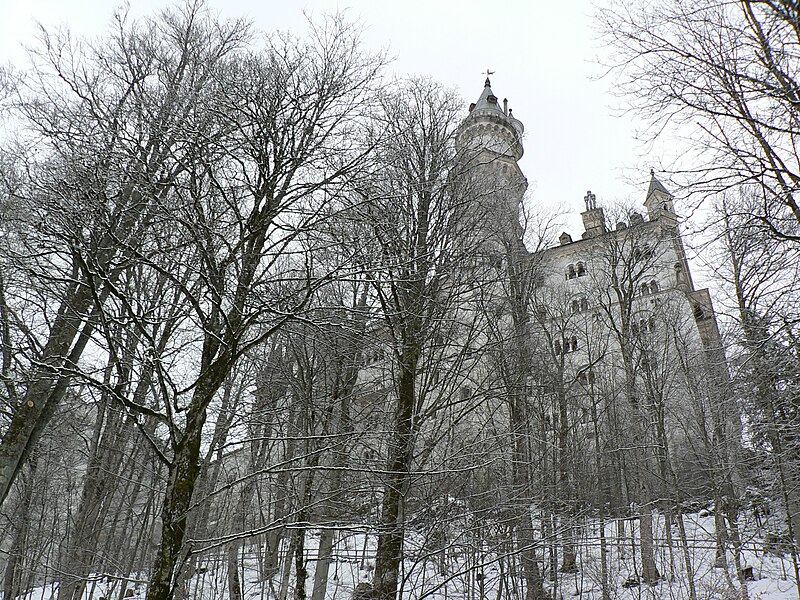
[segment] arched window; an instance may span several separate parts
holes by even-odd
[[[576,268],[576,272],[578,277],[582,277],[586,275],[586,269],[585,264],[581,261],[577,263]]]
[[[577,276],[576,273],[575,267],[573,264],[569,264],[567,268],[566,273],[566,278],[569,279],[573,279]]]
[[[572,336],[570,342],[571,351],[573,351],[573,352],[578,350],[578,340],[576,336]]]
[[[578,382],[583,386],[587,386],[595,382],[595,376],[593,371],[589,367],[585,367],[578,373],[577,378]]]
[[[556,355],[561,355],[562,353],[562,347],[560,341],[558,341],[558,340],[554,342],[554,350]]]
[[[657,281],[653,280],[650,284],[650,292],[651,294],[655,294],[659,292],[659,285]]]
[[[656,320],[654,316],[650,316],[648,320],[648,328],[650,332],[655,332],[656,326]]]
[[[587,312],[589,309],[589,302],[587,298],[583,296],[573,299],[570,303],[570,309],[573,314]]]

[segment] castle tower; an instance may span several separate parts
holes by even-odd
[[[605,218],[603,208],[598,207],[596,197],[591,191],[587,191],[587,194],[584,198],[586,207],[586,211],[582,212],[581,214],[585,229],[583,236],[584,239],[599,236],[606,232]]]
[[[647,209],[649,218],[652,221],[662,220],[666,226],[677,226],[677,219],[674,208],[673,197],[661,182],[656,177],[653,169],[650,170],[651,178],[644,204]]]
[[[458,142],[461,148],[471,148],[478,152],[484,152],[489,156],[510,166],[514,165],[519,172],[517,162],[522,156],[524,151],[521,139],[524,132],[524,125],[513,116],[513,111],[508,108],[508,101],[504,99],[502,108],[491,88],[490,78],[486,77],[484,88],[477,102],[471,104],[469,108],[469,114],[459,129]]]
[[[524,150],[521,139],[525,129],[522,122],[515,118],[505,98],[501,106],[491,88],[491,82],[487,76],[483,89],[477,101],[469,106],[469,113],[459,128],[456,141],[456,146],[469,173],[480,189],[475,190],[476,197],[484,198],[483,208],[487,211],[485,225],[487,237],[505,237],[510,234],[519,239],[522,233],[519,221],[519,214],[522,198],[528,184],[518,164]]]
[[[665,231],[670,232],[670,238],[673,245],[677,260],[673,266],[675,277],[678,287],[689,293],[694,293],[694,286],[685,249],[680,232],[672,195],[656,177],[653,168],[650,172],[651,177],[644,203],[647,210],[650,221],[658,222]],[[707,302],[710,311],[710,296]]]

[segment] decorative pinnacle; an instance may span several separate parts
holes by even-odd
[[[587,191],[587,195],[584,198],[586,206],[587,211],[592,210],[597,208],[596,199],[596,195],[591,192],[592,191]]]

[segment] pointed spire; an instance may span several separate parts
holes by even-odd
[[[651,178],[647,194],[648,199],[655,191],[662,192],[668,196],[672,196],[669,192],[661,182],[656,178],[654,169],[652,167],[650,171]]]
[[[490,110],[498,112],[505,115],[501,107],[498,102],[498,100],[491,89],[491,83],[488,75],[494,73],[487,70],[487,76],[485,81],[484,88],[479,98],[475,104],[473,110]]]

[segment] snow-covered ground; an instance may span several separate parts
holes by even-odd
[[[430,551],[421,537],[411,534],[406,542],[402,595],[410,600],[517,600],[521,597],[508,570],[516,568],[513,559],[465,541],[451,540],[444,551]],[[635,520],[624,521],[626,538],[618,538],[618,522],[608,522],[605,531],[608,553],[608,566],[611,598],[615,600],[678,600],[690,598],[685,554],[681,548],[675,527],[672,554],[665,543],[663,519],[656,519],[657,564],[663,579],[656,585],[635,584],[639,558],[629,535],[638,536]],[[715,566],[714,521],[710,515],[685,515],[685,524],[697,600],[730,600],[741,597],[732,554],[728,553],[729,570]],[[792,561],[788,554],[782,557],[765,551],[763,533],[751,523],[743,523],[743,565],[751,567],[754,579],[746,584],[750,600],[799,600]],[[375,536],[351,531],[338,537],[334,560],[330,567],[326,600],[350,600],[357,585],[371,581],[374,565]],[[556,599],[601,600],[600,539],[597,522],[575,531],[575,545],[578,556],[578,570],[574,573],[558,573],[558,580],[545,583]],[[241,563],[241,580],[245,600],[274,600],[281,597],[282,580],[291,599],[296,577],[292,571],[287,579],[279,574],[270,581],[260,578],[256,550],[244,548]],[[195,600],[222,600],[228,597],[227,576],[224,555],[201,560],[189,585],[189,597]],[[144,584],[127,583],[123,591],[120,582],[98,575],[87,587],[84,600],[115,599],[125,596],[131,600],[144,598]],[[306,538],[307,569],[306,594],[310,597],[313,586],[318,537],[313,530]],[[33,600],[49,600],[57,595],[52,585],[29,590],[22,598]]]

